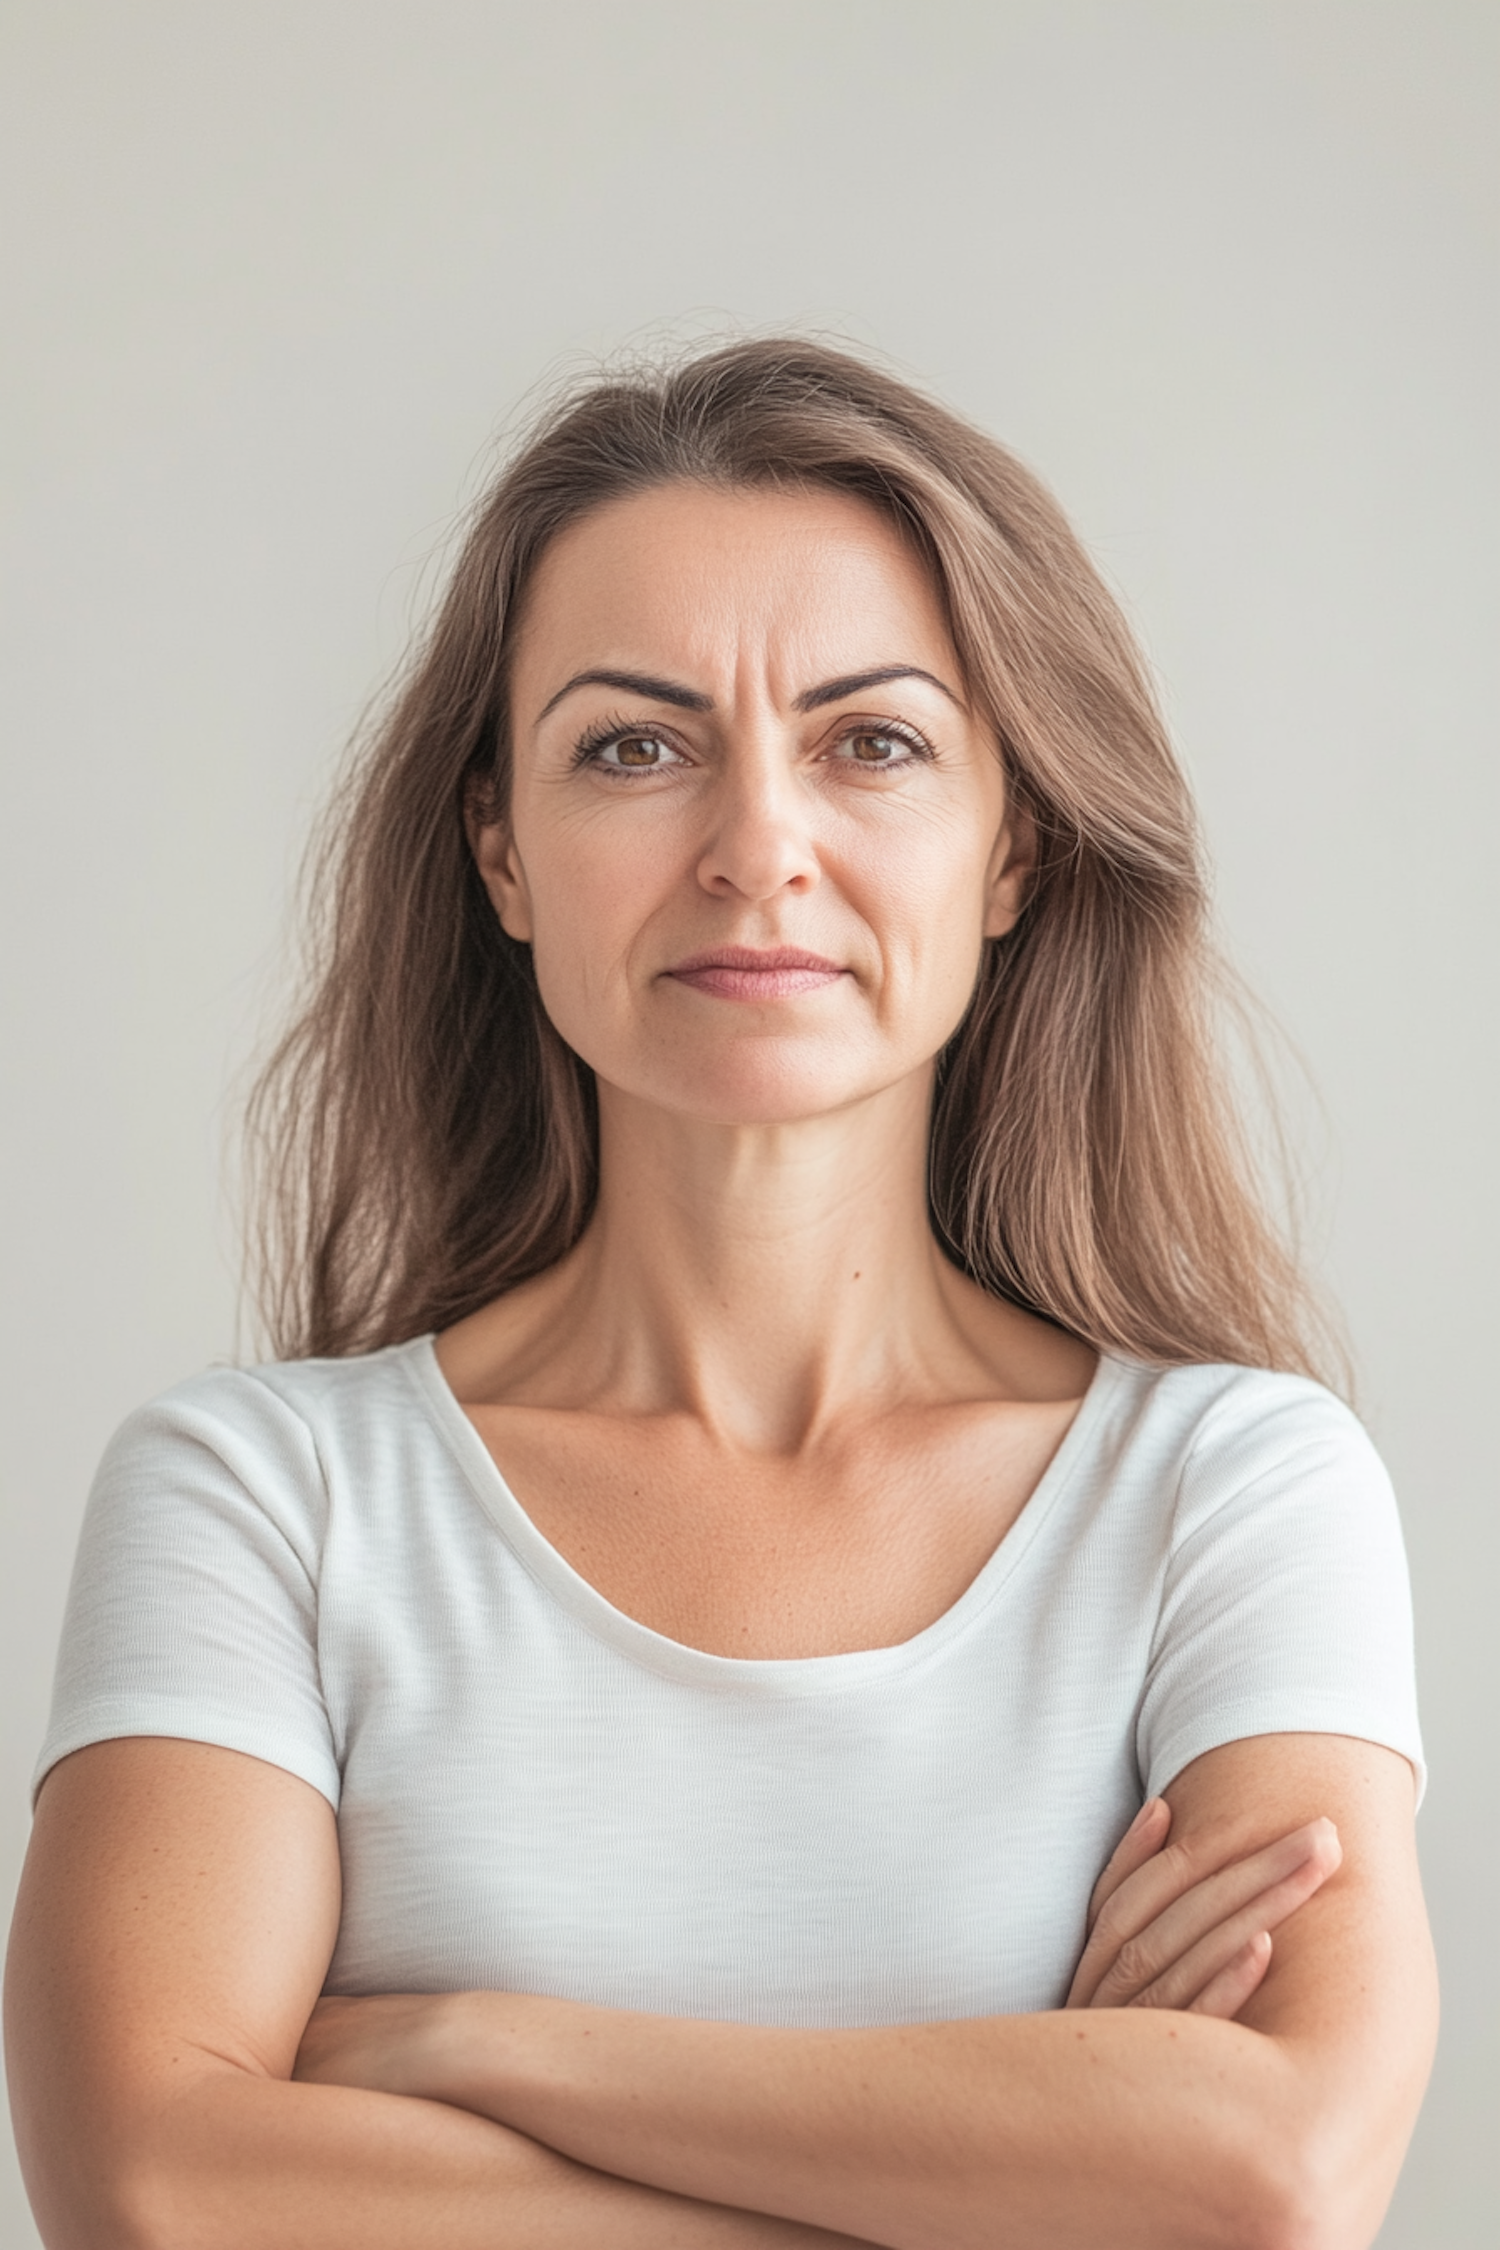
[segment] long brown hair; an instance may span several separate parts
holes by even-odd
[[[671,481],[834,488],[879,508],[919,547],[943,600],[969,692],[991,725],[1014,797],[1036,823],[1042,855],[1030,903],[1010,936],[987,942],[971,1007],[940,1061],[932,1131],[931,1216],[945,1248],[975,1280],[1098,1346],[1159,1362],[1230,1361],[1318,1373],[1323,1326],[1293,1257],[1266,1215],[1213,1040],[1215,968],[1197,823],[1144,667],[1119,608],[1050,494],[1020,462],[984,434],[881,370],[812,341],[740,341],[676,364],[595,378],[549,409],[482,499],[429,633],[344,777],[310,868],[315,950],[306,1001],[257,1084],[249,1110],[261,1299],[273,1347],[286,1356],[354,1354],[449,1324],[565,1255],[587,1225],[597,1184],[597,1124],[592,1077],[543,1012],[528,948],[503,934],[479,881],[464,832],[465,802],[505,803],[509,776],[508,664],[519,606],[542,551],[563,528],[607,501]]]

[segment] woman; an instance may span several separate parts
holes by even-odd
[[[256,1111],[280,1200],[267,1248],[282,1362],[198,1377],[126,1424],[100,1472],[77,1570],[11,1971],[13,2071],[23,2161],[48,2245],[812,2245],[1358,2245],[1376,2231],[1425,2080],[1435,2002],[1412,1840],[1416,1740],[1400,1542],[1388,1489],[1358,1425],[1317,1381],[1299,1280],[1254,1209],[1205,1046],[1203,896],[1190,808],[1122,621],[1051,500],[997,446],[887,377],[818,346],[762,341],[586,391],[544,423],[483,504],[427,648],[345,798],[322,882],[324,964]]]

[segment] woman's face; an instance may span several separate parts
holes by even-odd
[[[609,504],[560,536],[544,555],[526,599],[511,679],[515,786],[507,820],[472,830],[476,857],[505,930],[532,946],[542,999],[556,1028],[606,1085],[681,1114],[728,1122],[785,1122],[850,1106],[929,1068],[969,1003],[984,937],[1008,930],[1024,902],[1027,841],[1008,824],[1003,773],[991,739],[967,706],[955,652],[927,572],[884,518],[855,499],[828,492],[721,491],[680,483]]]

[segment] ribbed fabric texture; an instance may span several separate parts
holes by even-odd
[[[678,1645],[618,1612],[544,1540],[509,1491],[422,1340],[374,1356],[199,1375],[130,1418],[109,1448],[91,1496],[67,1614],[51,1725],[36,1776],[84,1743],[136,1733],[204,1740],[275,1762],[326,1794],[338,1811],[346,1894],[329,1989],[338,1993],[495,1987],[692,2016],[843,2027],[1054,2007],[1065,1996],[1097,1872],[1139,1804],[1199,1754],[1228,1740],[1280,1731],[1334,1731],[1391,1746],[1421,1770],[1405,1560],[1390,1484],[1361,1426],[1333,1397],[1306,1380],[1228,1367],[1153,1370],[1106,1358],[1060,1451],[1012,1529],[960,1600],[927,1630],[897,1647],[803,1660],[731,1660]]]

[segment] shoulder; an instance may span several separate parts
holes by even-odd
[[[1299,1376],[1222,1365],[1137,1372],[1133,1379],[1141,1431],[1130,1457],[1137,1471],[1155,1472],[1165,1571],[1164,1622],[1186,1613],[1289,1605],[1320,1632],[1330,1631],[1329,1604],[1343,1604],[1348,1621],[1366,1615],[1376,1639],[1409,1636],[1409,1591],[1400,1521],[1390,1479],[1366,1431],[1351,1410],[1323,1386]]]
[[[346,1450],[352,1438],[374,1447],[422,1415],[421,1393],[411,1374],[426,1338],[383,1351],[345,1359],[272,1362],[244,1368],[215,1366],[181,1381],[131,1413],[115,1432],[103,1456],[95,1487],[95,1505],[145,1491],[164,1495],[232,1488],[270,1513],[305,1519],[319,1514],[330,1458]]]
[[[1093,1475],[1116,1520],[1147,1526],[1161,1550],[1179,1555],[1236,1528],[1289,1539],[1331,1537],[1399,1549],[1399,1521],[1389,1476],[1364,1426],[1344,1401],[1307,1377],[1238,1366],[1147,1366],[1139,1361],[1109,1358],[1093,1423]]]
[[[1219,1366],[1141,1372],[1135,1379],[1143,1422],[1158,1423],[1163,1481],[1160,1597],[1140,1731],[1141,1763],[1153,1791],[1207,1750],[1243,1737],[1276,1733],[1338,1733],[1395,1748],[1422,1773],[1413,1676],[1411,1600],[1401,1529],[1389,1478],[1367,1433],[1351,1409],[1320,1384],[1289,1374]]]
[[[410,1370],[430,1346],[424,1337],[371,1353],[340,1358],[273,1361],[246,1366],[215,1366],[188,1376],[132,1412],[116,1435],[181,1431],[211,1436],[263,1435],[300,1426],[310,1431],[354,1417],[399,1415],[411,1410],[416,1398]]]
[[[1116,1459],[1125,1481],[1147,1483],[1159,1497],[1172,1496],[1175,1544],[1191,1538],[1226,1510],[1251,1504],[1316,1507],[1322,1512],[1383,1516],[1394,1508],[1388,1475],[1367,1432],[1353,1411],[1325,1386],[1299,1375],[1219,1363],[1162,1368],[1116,1359],[1110,1414]]]

